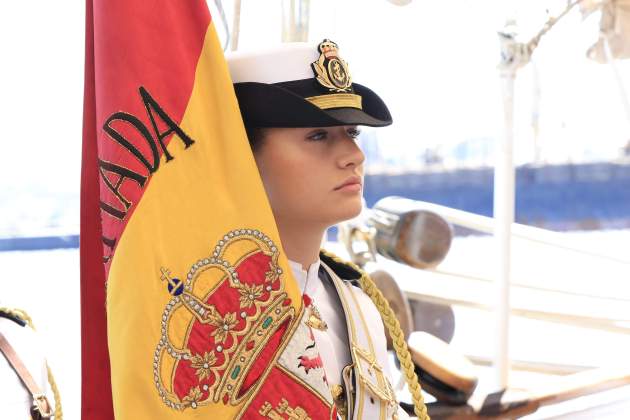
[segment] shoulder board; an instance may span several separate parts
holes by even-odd
[[[358,281],[361,277],[362,273],[346,263],[335,260],[329,255],[324,252],[320,252],[320,259],[340,278],[346,281],[350,281],[353,285],[358,285]]]
[[[14,314],[1,309],[0,310],[0,317],[9,319],[13,321],[23,327],[26,326],[26,321]]]

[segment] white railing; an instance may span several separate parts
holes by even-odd
[[[569,242],[561,234],[545,229],[514,223],[513,222],[511,229],[512,236],[534,242],[563,249],[569,251],[596,258],[626,265],[630,265],[630,258],[625,258],[601,253],[596,251],[583,248]],[[483,233],[494,234],[495,230],[495,221],[493,218],[427,202],[419,202],[422,208],[437,213],[453,224],[468,228]]]

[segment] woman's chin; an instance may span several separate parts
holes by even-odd
[[[334,224],[335,224],[352,219],[356,217],[361,213],[362,209],[362,201],[357,198],[356,202],[350,203],[340,203],[336,206],[330,209],[335,211]]]

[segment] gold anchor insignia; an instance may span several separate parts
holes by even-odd
[[[352,92],[352,82],[349,70],[347,64],[338,54],[338,48],[337,44],[327,39],[326,39],[319,44],[318,49],[320,55],[317,61],[310,64],[315,74],[317,81],[324,87],[331,91],[342,92]]]

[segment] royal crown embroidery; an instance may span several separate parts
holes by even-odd
[[[282,271],[278,264],[279,250],[270,238],[258,230],[242,229],[229,232],[219,241],[211,255],[192,264],[183,282],[166,268],[161,268],[161,279],[171,297],[163,312],[161,323],[161,337],[154,354],[153,374],[158,393],[166,405],[177,410],[196,408],[213,403],[237,404],[253,392],[264,377],[267,367],[280,345],[295,312],[283,288]]]

